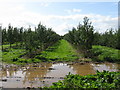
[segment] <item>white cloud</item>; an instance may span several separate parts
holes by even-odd
[[[40,5],[44,7],[48,7],[50,3],[51,2],[47,3],[49,2],[41,2],[41,4]]]
[[[83,19],[86,15],[89,18],[96,30],[101,31],[99,32],[104,32],[106,29],[111,28],[117,28],[118,24],[117,23],[118,18],[117,17],[105,16],[97,14],[72,14],[64,16],[60,15],[43,15],[42,13],[38,13],[32,12],[27,10],[24,4],[20,3],[22,4],[8,4],[10,3],[6,4],[0,3],[0,24],[1,22],[3,27],[7,27],[10,22],[11,24],[11,25],[19,27],[24,26],[22,27],[28,28],[30,24],[32,26],[30,27],[35,27],[35,25],[37,25],[41,20],[42,24],[43,24],[47,26],[47,27],[51,27],[58,33],[62,35],[66,33],[67,33],[68,30],[72,29],[73,26],[76,27],[80,21],[81,24],[83,21]],[[81,10],[79,9],[72,9],[71,12],[81,12]],[[43,5],[46,6],[48,5]]]
[[[74,8],[70,10],[63,10],[69,14],[76,13],[78,13],[82,11],[81,9],[76,9]]]
[[[73,12],[81,12],[83,10],[79,9],[73,9]]]

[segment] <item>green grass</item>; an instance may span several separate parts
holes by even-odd
[[[7,49],[6,51],[2,52],[2,58],[3,62],[12,63],[18,61],[22,55],[23,55],[27,52],[23,49],[15,49],[11,48],[13,49]]]
[[[4,45],[4,51],[0,54],[2,54],[2,61],[7,63],[20,64],[32,63],[36,63],[44,61],[70,61],[74,60],[78,58],[76,53],[75,52],[75,51],[71,45],[66,41],[65,40],[61,40],[52,46],[48,48],[44,51],[38,55],[37,55],[33,58],[26,59],[24,58],[20,58],[23,56],[28,52],[24,49],[18,48],[13,48],[9,49],[9,47],[8,49],[9,45]]]
[[[63,81],[59,81],[55,83],[53,83],[53,85],[49,87],[43,87],[46,88],[54,88],[52,89],[57,88],[61,88],[59,89],[64,88],[72,88],[70,89],[74,88],[73,89],[77,88],[75,89],[82,88],[94,88],[98,89],[96,88],[102,89],[106,89],[108,90],[108,88],[113,90],[114,89],[116,90],[120,88],[120,72],[113,72],[105,71],[101,72],[97,71],[97,74],[93,75],[89,75],[83,76],[71,74],[69,72],[68,76],[67,74]]]
[[[3,52],[0,52],[0,56],[2,56],[2,59],[4,62],[17,64],[34,63],[40,62],[44,61],[42,62],[53,61],[74,61],[78,59],[79,59],[78,55],[75,50],[67,41],[62,39],[52,46],[48,48],[44,51],[37,55],[33,58],[27,59],[21,58],[21,56],[26,54],[28,52],[25,49],[15,48],[10,49],[6,47],[9,47],[9,45],[5,45],[4,48],[5,48]],[[91,50],[93,54],[93,56],[92,60],[95,61],[100,61],[105,62],[103,61],[116,62],[120,62],[120,50],[114,49],[109,47],[94,45]]]
[[[0,44],[0,63],[2,60],[2,49]]]
[[[14,48],[10,49],[5,50],[7,51],[2,52],[2,61],[10,64],[23,65],[27,63],[33,63],[40,62],[40,60],[35,60],[31,58],[27,59],[21,57],[23,56],[28,52],[24,49],[18,49],[20,48],[12,49]]]
[[[91,50],[93,54],[94,58],[92,59],[96,61],[96,60],[99,61],[103,61],[116,62],[120,62],[120,50],[119,50],[112,48],[103,46],[95,45],[93,47],[92,45],[92,50]]]
[[[3,49],[9,48],[10,46],[10,44],[5,44],[7,45],[3,45]],[[17,45],[15,44],[11,44],[12,47]]]
[[[75,51],[71,45],[65,40],[61,39],[63,40],[61,40],[51,47],[50,47],[44,51],[39,55],[36,56],[35,59],[41,59],[43,61],[71,61],[77,59],[78,59],[77,55]]]

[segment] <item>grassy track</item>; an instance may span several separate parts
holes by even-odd
[[[35,59],[39,59],[43,61],[71,61],[77,59],[78,59],[77,54],[71,45],[65,40],[60,40],[60,41],[56,43],[56,44],[42,52],[42,54],[36,56]]]

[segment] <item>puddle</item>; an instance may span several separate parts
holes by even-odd
[[[103,70],[112,71],[119,71],[120,69],[120,64],[112,63],[103,63],[99,64],[91,63],[87,63],[83,64],[79,63],[74,63],[68,62],[70,63],[44,63],[34,64],[23,66],[16,66],[12,65],[12,66],[3,64],[1,71],[0,69],[0,85],[5,88],[21,88],[34,87],[38,88],[37,87],[49,86],[52,85],[53,82],[57,82],[59,80],[63,80],[66,74],[67,75],[70,71],[73,74],[86,75],[91,74],[95,74],[96,70],[103,71]]]

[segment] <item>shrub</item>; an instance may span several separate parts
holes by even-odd
[[[101,72],[97,71],[98,72],[94,75],[90,75],[82,76],[75,74],[77,75],[71,74],[69,72],[68,76],[67,74],[63,81],[59,81],[55,83],[53,83],[53,85],[47,88],[98,88],[104,89],[102,88],[107,88],[112,89],[110,88],[116,89],[120,88],[120,72],[113,72],[105,71]],[[48,87],[44,87],[46,88]]]

